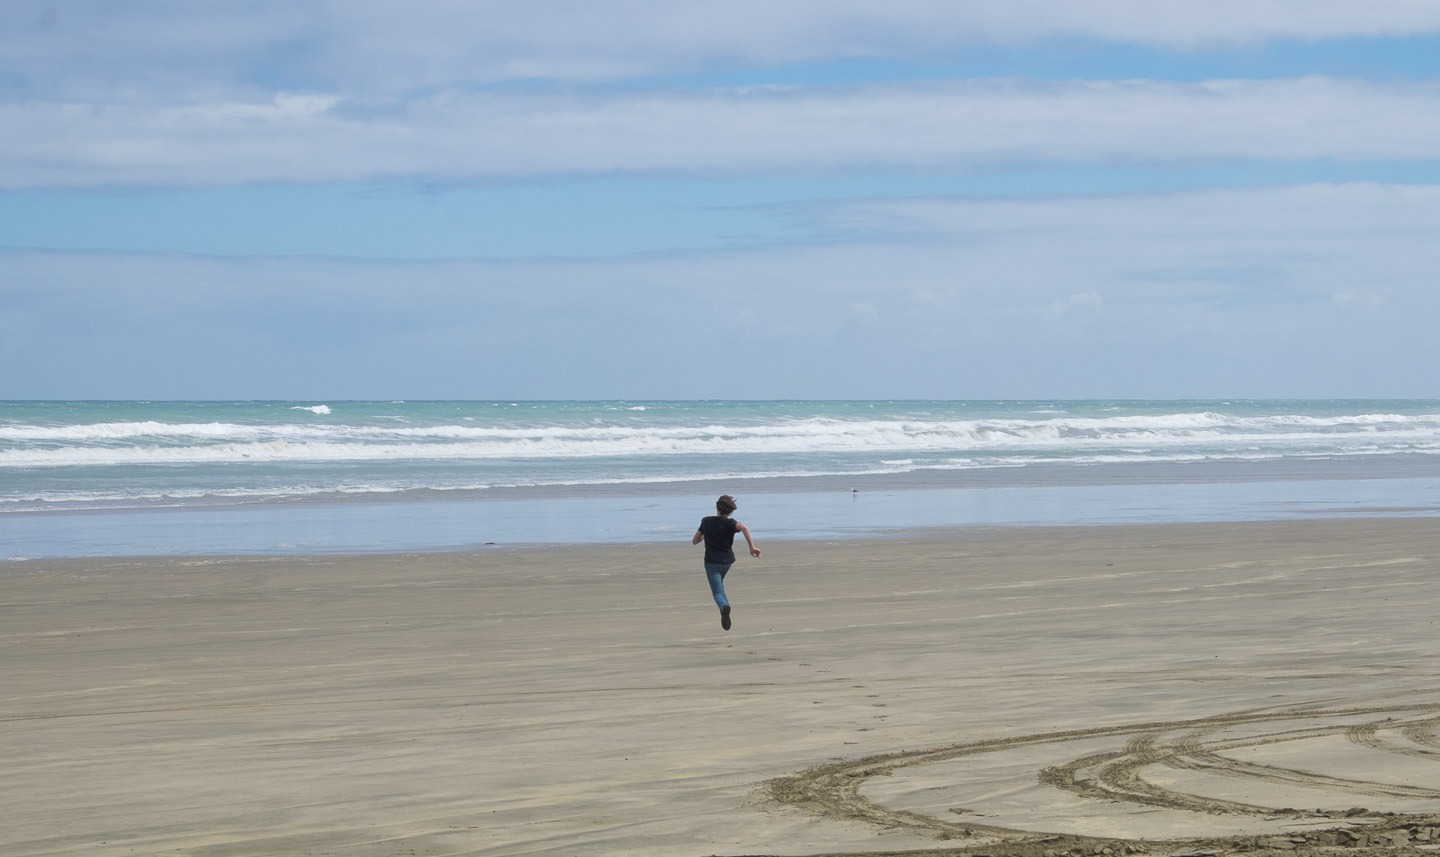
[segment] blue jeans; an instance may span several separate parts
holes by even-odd
[[[731,564],[721,564],[705,563],[704,565],[708,581],[717,606],[723,608],[728,606],[728,600],[723,586],[724,577],[731,567]]]

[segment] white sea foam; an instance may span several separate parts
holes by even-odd
[[[1390,414],[1365,414],[1328,417],[1289,415],[1245,417],[1205,412],[1097,418],[1063,417],[1048,419],[903,419],[849,420],[820,417],[737,424],[647,425],[626,422],[610,425],[467,425],[476,418],[467,415],[453,422],[418,426],[395,414],[378,417],[387,425],[358,425],[315,423],[242,424],[233,422],[169,423],[154,420],[66,425],[0,425],[0,441],[105,441],[140,437],[244,440],[259,437],[321,440],[343,438],[362,440],[407,439],[585,439],[732,437],[767,437],[809,439],[845,438],[858,446],[896,436],[916,437],[925,436],[983,439],[1011,436],[1017,438],[1094,438],[1142,436],[1183,436],[1207,432],[1226,435],[1257,433],[1265,436],[1294,435],[1294,429],[1440,433],[1440,414],[1409,416]],[[329,413],[326,405],[294,409]]]
[[[723,482],[730,483],[780,478],[799,479],[887,476],[928,471],[967,471],[1023,468],[1040,464],[1077,467],[1121,463],[1181,463],[1222,460],[1267,461],[1285,457],[1279,454],[1235,453],[1228,455],[1191,454],[1179,453],[1070,456],[1008,456],[888,461],[872,466],[836,468],[801,467],[747,470],[672,470],[646,474],[609,472],[583,477],[558,476],[488,481],[463,480],[440,484],[412,479],[380,480],[368,483],[302,484],[291,483],[257,487],[115,491],[54,490],[23,497],[0,497],[0,511],[27,511],[63,508],[122,508],[138,505],[149,507],[181,506],[219,502],[260,502],[276,500],[428,493],[474,493],[496,489],[559,488]]]
[[[491,426],[448,423],[425,425],[366,425],[119,422],[64,426],[24,425],[0,426],[0,467],[42,467],[222,463],[628,458],[718,454],[767,455],[874,454],[887,463],[917,454],[1063,453],[1072,457],[1100,453],[1135,455],[1137,450],[1191,452],[1228,456],[1241,449],[1341,454],[1362,450],[1435,452],[1440,448],[1440,415],[1363,414],[1338,417],[1287,415],[1243,417],[1204,412],[1160,415],[1087,418],[956,420],[851,420],[812,418],[737,425],[603,425]]]
[[[569,402],[543,403],[348,403],[342,407],[295,403],[0,403],[0,512],[215,507],[293,502],[376,502],[493,497],[496,489],[586,494],[606,486],[689,486],[706,482],[743,483],[776,478],[819,481],[808,485],[851,487],[850,478],[882,477],[886,486],[1003,486],[1055,479],[1058,485],[1113,477],[1112,464],[1151,466],[1143,478],[1180,478],[1181,472],[1238,479],[1265,478],[1267,461],[1312,459],[1353,462],[1338,470],[1322,463],[1313,472],[1365,473],[1371,466],[1391,475],[1427,468],[1415,459],[1377,460],[1399,454],[1440,455],[1440,403],[1209,403],[761,403]],[[1210,469],[1205,462],[1234,464]]]
[[[0,425],[0,441],[12,441],[38,443],[58,441],[75,442],[105,442],[145,437],[170,438],[231,439],[242,435],[259,436],[265,428],[219,423],[196,424],[188,423],[178,424],[153,421],[115,422],[75,425]]]
[[[756,455],[776,452],[775,447],[719,440],[686,444],[593,443],[577,449],[538,444],[436,444],[414,446],[269,442],[188,447],[130,447],[117,449],[69,447],[57,449],[0,451],[0,468],[89,467],[144,465],[382,462],[423,461],[490,462],[548,459],[633,459],[701,455]],[[1262,454],[1263,447],[1215,448],[1185,454],[1180,446],[1167,453],[1157,450],[1136,452],[1116,446],[1116,454],[1099,456],[1058,445],[1050,447],[1051,455],[1034,455],[1045,450],[1037,445],[1030,449],[1033,454],[1012,459],[1018,463],[1072,462],[1177,461],[1195,458],[1244,460]],[[1268,456],[1302,455],[1345,456],[1405,453],[1440,454],[1440,440],[1394,447],[1365,443],[1350,445],[1330,443],[1273,451]],[[933,466],[933,462],[899,462],[882,458],[880,462],[897,468],[897,472]],[[1012,460],[995,453],[1002,451],[993,447],[983,461],[988,466],[1000,466]],[[947,446],[924,449],[930,453],[960,451]],[[827,449],[830,454],[840,454],[841,450]]]
[[[839,477],[1049,466],[1087,467],[1123,463],[1251,462],[1290,458],[1343,458],[1404,453],[1440,454],[1440,413],[1247,410],[1237,414],[1214,410],[1126,413],[1096,405],[1085,408],[991,408],[987,417],[970,418],[967,406],[915,407],[889,415],[874,405],[845,408],[669,408],[663,404],[543,407],[531,403],[507,407],[504,419],[459,407],[447,418],[427,404],[399,410],[347,408],[345,420],[315,419],[327,405],[286,407],[294,417],[238,408],[167,408],[174,415],[226,414],[227,420],[150,419],[73,422],[31,420],[0,423],[0,511],[260,502],[439,492],[483,491],[503,487],[677,484],[709,480]],[[605,416],[640,406],[646,412]]]

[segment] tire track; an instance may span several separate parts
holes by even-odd
[[[1428,799],[1440,799],[1440,789],[1435,789],[1346,778],[1308,771],[1242,761],[1225,756],[1197,744],[1185,754],[1195,769],[1210,773],[1287,785],[1342,792],[1363,796],[1421,800]],[[1298,739],[1286,738],[1267,740],[1262,738],[1241,743],[1231,743],[1230,747],[1251,747],[1262,746]]]
[[[1440,756],[1435,750],[1406,746],[1387,741],[1379,736],[1380,729],[1399,730],[1405,739],[1415,744],[1423,744],[1435,745],[1434,728],[1437,722],[1437,718],[1427,718],[1422,720],[1397,723],[1389,721],[1379,721],[1357,725],[1347,732],[1346,738],[1354,743],[1374,749],[1406,755],[1434,759]]]
[[[1437,742],[1433,729],[1440,723],[1440,704],[1416,704],[1328,707],[1309,703],[1276,710],[1249,711],[1180,721],[1164,721],[1051,732],[903,751],[820,765],[767,783],[768,794],[775,800],[825,816],[866,821],[877,825],[927,831],[949,839],[984,834],[1003,840],[1058,836],[962,821],[958,822],[881,806],[859,794],[864,782],[904,768],[1036,745],[1056,745],[1101,738],[1125,738],[1120,749],[1094,753],[1036,772],[1038,782],[1091,799],[1110,800],[1197,813],[1323,819],[1338,818],[1337,814],[1265,806],[1175,791],[1150,783],[1141,775],[1144,769],[1156,765],[1359,796],[1407,800],[1440,800],[1440,788],[1378,782],[1242,761],[1223,755],[1224,751],[1341,735],[1362,746],[1388,751],[1400,749],[1375,736],[1379,729],[1402,729],[1419,744]],[[1308,726],[1227,739],[1219,733],[1234,726],[1419,713],[1424,718],[1397,723],[1387,718],[1366,723]],[[1404,817],[1391,813],[1351,810],[1343,817],[1364,822]]]
[[[1421,745],[1440,748],[1440,738],[1436,734],[1436,726],[1440,724],[1440,718],[1423,721],[1404,729],[1403,733],[1408,740]]]

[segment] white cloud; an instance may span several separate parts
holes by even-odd
[[[1103,304],[1109,314],[1118,306],[1162,301],[1173,306],[1206,306],[1228,312],[1228,307],[1263,304],[1314,307],[1354,304],[1376,309],[1383,305],[1372,297],[1391,292],[1417,296],[1431,292],[1429,269],[1440,269],[1440,187],[1354,183],[1259,189],[1208,190],[1169,194],[1029,199],[944,199],[840,202],[810,210],[813,228],[823,235],[831,231],[868,238],[872,246],[887,247],[892,234],[902,241],[894,246],[936,259],[953,256],[959,287],[915,283],[940,294],[990,295],[989,299],[1071,310]]]
[[[1144,247],[1157,240],[1184,241],[1187,236],[1205,236],[1235,246],[1266,247],[1276,240],[1307,234],[1322,245],[1343,244],[1348,236],[1370,240],[1393,240],[1401,246],[1428,242],[1437,230],[1433,216],[1440,211],[1440,186],[1382,184],[1358,182],[1255,189],[1210,189],[1169,193],[1005,198],[941,198],[838,201],[808,205],[805,209],[815,228],[826,230],[931,234],[951,238],[961,234],[986,240],[1004,240],[1009,236],[1056,234],[1074,236],[1083,241],[1097,235],[1128,236]]]
[[[1353,36],[1399,36],[1440,31],[1440,6],[1428,0],[1216,0],[1200,4],[1189,0],[889,0],[733,0],[724,4],[697,0],[427,0],[252,0],[242,3],[198,3],[150,0],[115,3],[108,0],[9,0],[0,7],[0,51],[8,71],[24,79],[27,91],[67,94],[102,90],[124,96],[266,88],[276,75],[355,96],[532,77],[582,81],[703,69],[721,63],[764,65],[851,58],[935,58],[982,44],[1027,44],[1050,38],[1078,38],[1183,49],[1287,39],[1315,40]]]
[[[1095,292],[1071,294],[1068,299],[1061,301],[1057,300],[1052,305],[1053,311],[1058,315],[1064,315],[1097,310],[1101,307],[1103,302],[1101,296]]]
[[[222,184],[261,181],[315,182],[392,177],[437,179],[533,176],[560,173],[820,173],[856,170],[958,170],[1037,164],[1179,163],[1242,160],[1435,158],[1440,155],[1440,85],[1378,83],[1314,78],[1186,84],[1147,81],[1035,84],[1010,81],[856,87],[768,88],[700,92],[646,91],[584,96],[447,92],[409,103],[341,101],[331,97],[282,95],[261,101],[178,107],[0,104],[0,186],[119,184]]]
[[[1379,308],[1384,299],[1382,295],[1363,291],[1350,290],[1343,292],[1338,292],[1332,295],[1332,299],[1336,306],[1342,308],[1354,308],[1373,311]]]
[[[0,396],[273,396],[295,391],[296,377],[335,396],[718,396],[722,397],[1051,396],[1431,396],[1440,342],[1429,330],[1440,310],[1433,272],[1440,269],[1440,188],[1345,185],[1065,200],[910,202],[841,205],[849,229],[877,208],[880,223],[905,225],[897,234],[875,233],[868,240],[687,256],[587,261],[376,263],[364,261],[0,253],[0,318],[12,370],[0,378]],[[694,379],[711,377],[717,353],[724,354],[726,377],[701,392]],[[602,355],[604,372],[587,371]]]
[[[858,322],[865,323],[875,321],[879,316],[879,311],[873,303],[866,301],[856,301],[848,304],[849,311],[853,319]]]

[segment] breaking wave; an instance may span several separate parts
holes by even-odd
[[[1154,465],[1157,477],[1197,462],[1264,462],[1288,459],[1352,461],[1375,455],[1408,467],[1398,455],[1440,454],[1440,402],[1219,402],[1043,403],[570,402],[520,403],[349,402],[335,406],[290,402],[108,403],[0,403],[0,512],[191,505],[471,496],[499,489],[572,489],[581,494],[597,486],[684,486],[709,481],[899,476],[901,484],[937,484],[973,484],[974,477],[946,478],[946,472],[988,471],[1012,482],[1054,479],[1054,467],[1068,468],[1066,479],[1114,464]]]
[[[1393,414],[1232,416],[1215,411],[1164,415],[943,420],[892,419],[848,420],[828,418],[786,419],[756,424],[483,426],[455,422],[426,425],[372,425],[115,422],[75,425],[0,425],[0,467],[41,467],[270,462],[456,461],[659,457],[701,455],[876,455],[890,462],[908,455],[1033,455],[1141,457],[1189,452],[1217,456],[1254,454],[1305,455],[1440,451],[1440,414],[1406,415]]]

